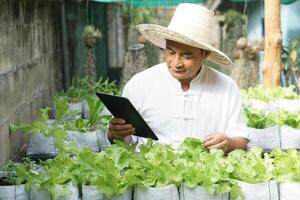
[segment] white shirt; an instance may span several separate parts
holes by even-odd
[[[246,125],[242,116],[240,91],[234,81],[229,77],[207,66],[203,66],[199,74],[191,81],[189,91],[182,91],[180,82],[171,75],[165,62],[147,69],[135,75],[125,86],[122,95],[128,98],[151,128],[158,137],[160,142],[169,144],[178,145],[187,137],[203,138],[207,134],[219,132],[224,133],[229,136],[239,136],[248,138],[248,134],[246,131]],[[140,137],[134,137],[134,142],[143,143],[147,140]]]

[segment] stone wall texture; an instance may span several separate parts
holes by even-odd
[[[7,160],[16,158],[24,149],[28,137],[21,133],[9,133],[9,124],[21,122],[30,122],[36,118],[38,113],[39,108],[50,106],[52,101],[51,96],[62,88],[62,71],[63,66],[62,59],[60,1],[50,0],[0,0],[0,164]]]

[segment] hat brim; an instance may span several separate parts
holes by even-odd
[[[176,32],[165,27],[153,24],[141,24],[136,26],[137,30],[149,41],[155,45],[159,47],[164,49],[166,45],[166,40],[170,40],[175,41],[179,43],[191,46],[210,51],[210,53],[207,59],[219,65],[226,66],[228,67],[232,65],[232,62],[224,53],[210,45],[210,44],[203,42],[196,41]]]

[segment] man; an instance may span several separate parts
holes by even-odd
[[[232,65],[230,59],[222,52],[214,48],[211,44],[211,39],[212,21],[213,13],[200,5],[194,4],[179,4],[168,27],[164,27],[150,24],[143,24],[137,26],[138,31],[148,40],[159,47],[164,49],[164,54],[166,63],[159,64],[135,75],[124,87],[123,96],[128,97],[133,104],[158,137],[160,142],[178,145],[187,137],[194,137],[203,139],[204,144],[208,149],[215,148],[219,148],[224,150],[224,152],[229,152],[237,148],[245,149],[248,141],[248,136],[244,129],[245,125],[241,116],[241,98],[238,88],[232,79],[221,73],[201,63],[206,59],[221,65]],[[127,124],[124,119],[113,118],[109,124],[107,137],[111,143],[115,139],[119,139],[135,143],[144,143],[145,139],[134,136],[135,130],[131,124]]]

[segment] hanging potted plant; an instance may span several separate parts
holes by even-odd
[[[88,81],[90,85],[94,84],[95,80],[94,63],[93,48],[95,48],[97,40],[102,38],[102,34],[100,30],[91,25],[87,25],[84,29],[84,33],[83,33],[85,45],[87,49],[86,64],[86,71],[88,79]]]

